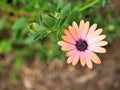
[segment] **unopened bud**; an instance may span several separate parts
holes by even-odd
[[[29,27],[29,31],[32,33],[38,32],[39,30],[39,25],[36,23],[34,22],[30,24]]]

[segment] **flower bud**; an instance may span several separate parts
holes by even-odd
[[[33,24],[32,22],[29,26],[29,31],[32,33],[38,32],[39,31],[39,27],[38,23],[33,22]]]

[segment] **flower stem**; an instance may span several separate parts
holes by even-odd
[[[99,2],[101,1],[99,0],[94,0],[96,1],[92,1],[88,3],[88,2],[81,7],[80,10],[81,11],[82,11],[98,3]]]

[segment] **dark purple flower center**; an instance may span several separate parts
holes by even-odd
[[[81,51],[85,51],[87,49],[88,45],[86,41],[82,40],[81,40],[77,42],[76,43],[76,48]]]

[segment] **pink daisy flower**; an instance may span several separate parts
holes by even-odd
[[[74,22],[73,21],[72,26],[69,26],[69,30],[64,30],[65,35],[62,36],[63,41],[59,41],[58,44],[63,47],[61,48],[63,51],[67,51],[66,56],[68,57],[67,62],[68,64],[72,63],[72,65],[76,65],[80,60],[81,65],[83,66],[87,65],[90,69],[93,67],[92,62],[97,63],[95,64],[100,64],[101,62],[100,58],[95,54],[98,53],[106,53],[106,49],[101,46],[104,46],[108,44],[108,43],[109,42],[102,40],[106,38],[106,35],[99,35],[101,34],[103,30],[101,28],[96,30],[97,24],[92,24],[94,25],[90,26],[88,21],[86,22],[85,22],[82,20],[81,19],[79,26],[79,28],[76,22]]]

